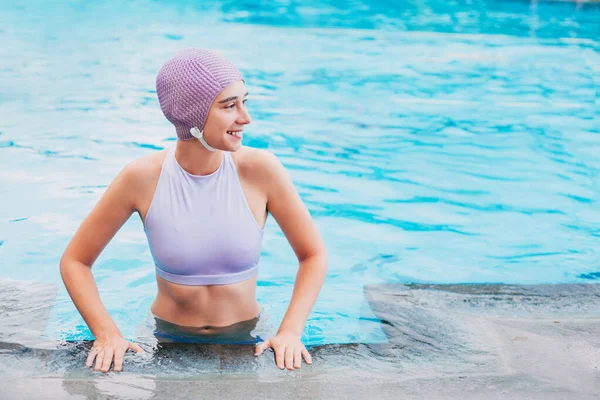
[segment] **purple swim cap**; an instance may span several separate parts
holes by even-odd
[[[222,56],[212,51],[205,49],[186,49],[178,53],[163,65],[156,78],[156,89],[161,109],[168,120],[175,126],[178,139],[183,140],[195,139],[189,131],[196,126],[201,132],[206,122],[211,105],[219,93],[233,83],[244,79],[239,70],[230,62]]]

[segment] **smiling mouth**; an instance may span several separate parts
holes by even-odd
[[[238,138],[242,138],[243,134],[243,131],[227,131],[227,134],[238,137]]]

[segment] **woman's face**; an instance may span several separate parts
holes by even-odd
[[[203,135],[207,143],[211,146],[220,150],[233,152],[239,150],[242,145],[242,138],[245,125],[249,124],[252,120],[245,106],[247,93],[245,85],[243,81],[237,81],[222,91],[217,97],[210,108],[205,126],[203,131]]]

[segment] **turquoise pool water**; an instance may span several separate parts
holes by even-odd
[[[0,278],[56,284],[58,291],[51,310],[45,336],[51,339],[88,339],[92,337],[63,289],[57,263],[72,234],[119,170],[130,160],[174,144],[174,132],[159,110],[153,82],[158,69],[178,48],[207,46],[219,50],[238,65],[246,77],[251,96],[248,105],[254,119],[244,139],[246,145],[269,149],[284,162],[326,241],[331,256],[328,278],[303,335],[307,344],[383,341],[385,337],[364,298],[363,286],[368,283],[431,282],[439,283],[480,282],[531,283],[590,282],[600,278],[599,136],[600,6],[588,3],[495,1],[449,2],[435,0],[410,2],[342,1],[210,2],[177,1],[87,2],[1,2],[0,9],[0,186]],[[97,261],[93,268],[104,303],[126,336],[134,337],[136,326],[143,320],[156,290],[153,265],[139,217],[133,216]],[[269,219],[265,234],[258,295],[274,321],[280,321],[289,301],[297,265],[293,254],[274,221]]]

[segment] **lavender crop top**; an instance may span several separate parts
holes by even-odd
[[[257,274],[261,250],[263,231],[257,223],[244,196],[235,165],[229,152],[223,152],[222,164],[214,173],[203,176],[192,175],[183,169],[176,160],[174,149],[169,149],[164,161],[154,196],[148,210],[144,224],[144,228],[155,264],[157,275],[170,282],[185,285],[221,285],[237,283],[249,279]]]

